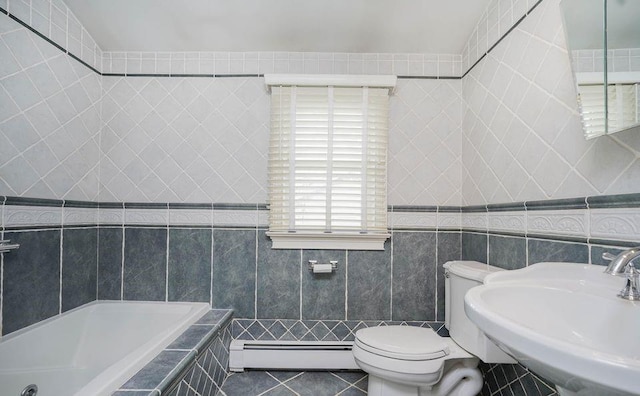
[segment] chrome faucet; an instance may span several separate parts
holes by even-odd
[[[640,270],[635,267],[632,261],[640,256],[640,246],[623,251],[617,256],[607,252],[602,255],[603,259],[611,261],[610,263],[604,272],[613,275],[625,275],[627,279],[626,285],[617,296],[621,298],[634,301],[640,300]]]

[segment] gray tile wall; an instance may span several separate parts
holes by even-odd
[[[568,262],[591,263],[601,265],[606,264],[601,258],[603,252],[620,252],[622,249],[592,245],[582,242],[542,239],[534,237],[495,235],[477,232],[462,232],[462,260],[474,260],[487,263],[494,266],[506,269],[516,269],[540,262]]]
[[[234,308],[236,318],[254,319],[434,321],[444,313],[438,314],[438,302],[442,311],[443,289],[438,284],[438,265],[453,259],[460,259],[460,232],[443,233],[443,242],[438,246],[438,232],[395,231],[383,251],[281,250],[271,249],[271,242],[263,229],[185,228],[166,228],[100,227],[99,238],[98,294],[101,299],[137,299],[177,301],[210,301],[215,308]],[[330,274],[313,274],[308,269],[308,260],[323,262],[338,260],[337,270]]]
[[[98,230],[94,227],[87,228],[75,228],[17,231],[4,231],[4,238],[21,245],[19,249],[3,254],[2,301],[2,336],[97,299],[97,242]]]

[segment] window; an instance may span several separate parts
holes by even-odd
[[[395,85],[395,76],[333,76],[279,76],[269,75],[264,77],[271,88],[271,129],[269,153],[269,188],[270,228],[268,234],[272,239],[274,248],[350,249],[382,250],[387,237],[387,163],[388,105],[389,89]]]
[[[608,85],[607,99],[605,98],[604,85],[600,84],[582,85],[578,85],[579,100],[582,112],[586,138],[588,139],[616,131],[635,124],[639,122],[640,118],[638,114],[638,92],[640,84],[627,84],[617,83]],[[608,131],[605,131],[605,110],[608,114],[607,127]],[[608,101],[607,111],[605,109],[605,101]]]

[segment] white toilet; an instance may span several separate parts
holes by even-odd
[[[482,284],[485,277],[491,273],[502,269],[473,261],[452,261],[445,264],[445,325],[449,330],[450,338],[438,336],[432,329],[406,326],[384,326],[361,329],[356,332],[353,350],[354,358],[359,367],[369,374],[368,392],[369,396],[431,395],[474,396],[479,393],[483,385],[482,375],[477,367],[479,359],[487,363],[515,363],[515,361],[484,336],[479,330],[467,317],[464,311],[464,295],[470,288]]]

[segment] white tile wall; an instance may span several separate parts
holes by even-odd
[[[104,52],[102,62],[102,72],[122,74],[254,74],[277,73],[338,74],[386,74],[441,77],[462,76],[462,56],[453,54],[407,54],[359,53],[269,52]]]
[[[99,69],[102,59],[102,52],[95,41],[62,0],[7,0],[0,2],[0,6],[43,35],[59,45],[94,68]]]
[[[390,101],[390,115],[388,181],[388,204],[393,205],[461,205],[461,173],[462,167],[461,148],[461,120],[462,104],[460,80],[398,80],[396,90]]]
[[[467,71],[502,37],[524,16],[528,14],[531,9],[539,0],[492,0],[481,17],[463,49],[462,58],[462,67],[463,73]]]
[[[0,18],[0,194],[52,198],[158,202],[264,202],[266,198],[266,152],[268,133],[268,96],[259,78],[212,79],[198,78],[99,77],[5,16]],[[636,192],[640,176],[639,143],[633,134],[624,133],[587,142],[583,139],[575,101],[575,93],[561,27],[558,0],[545,0],[463,80],[400,80],[396,95],[392,96],[389,162],[389,204],[450,205],[489,203],[615,193]],[[533,5],[532,0],[500,0],[491,4],[462,55],[268,53],[107,53],[104,57],[105,72],[150,73],[257,73],[274,72],[389,73],[423,75],[460,75],[463,56],[467,64],[484,51]],[[13,0],[8,9],[68,48],[92,47],[81,26],[60,0],[24,2]],[[93,54],[102,59],[99,48]],[[49,21],[40,23],[40,15]]]
[[[155,202],[266,202],[266,177],[268,144],[269,96],[261,78],[195,78],[103,77],[105,92],[101,116],[105,123],[101,144],[102,151],[100,200]],[[438,204],[459,205],[461,168],[460,143],[461,83],[455,80],[399,80],[395,94],[391,97],[389,167],[389,204],[433,205]]]
[[[640,152],[629,135],[604,137],[588,141],[584,139],[577,109],[576,95],[562,28],[558,0],[545,0],[464,78],[462,87],[466,108],[462,123],[462,156],[464,165],[462,187],[463,204],[479,204],[637,192],[639,180]]]
[[[96,199],[98,191],[98,179],[101,84],[100,77],[5,15],[0,15],[0,195],[89,200]],[[12,1],[11,5],[17,7],[18,1]]]
[[[174,202],[266,202],[266,176],[268,140],[269,96],[261,78],[193,78],[103,77],[105,91],[102,109],[102,118],[105,124],[101,138],[102,155],[100,201]]]

